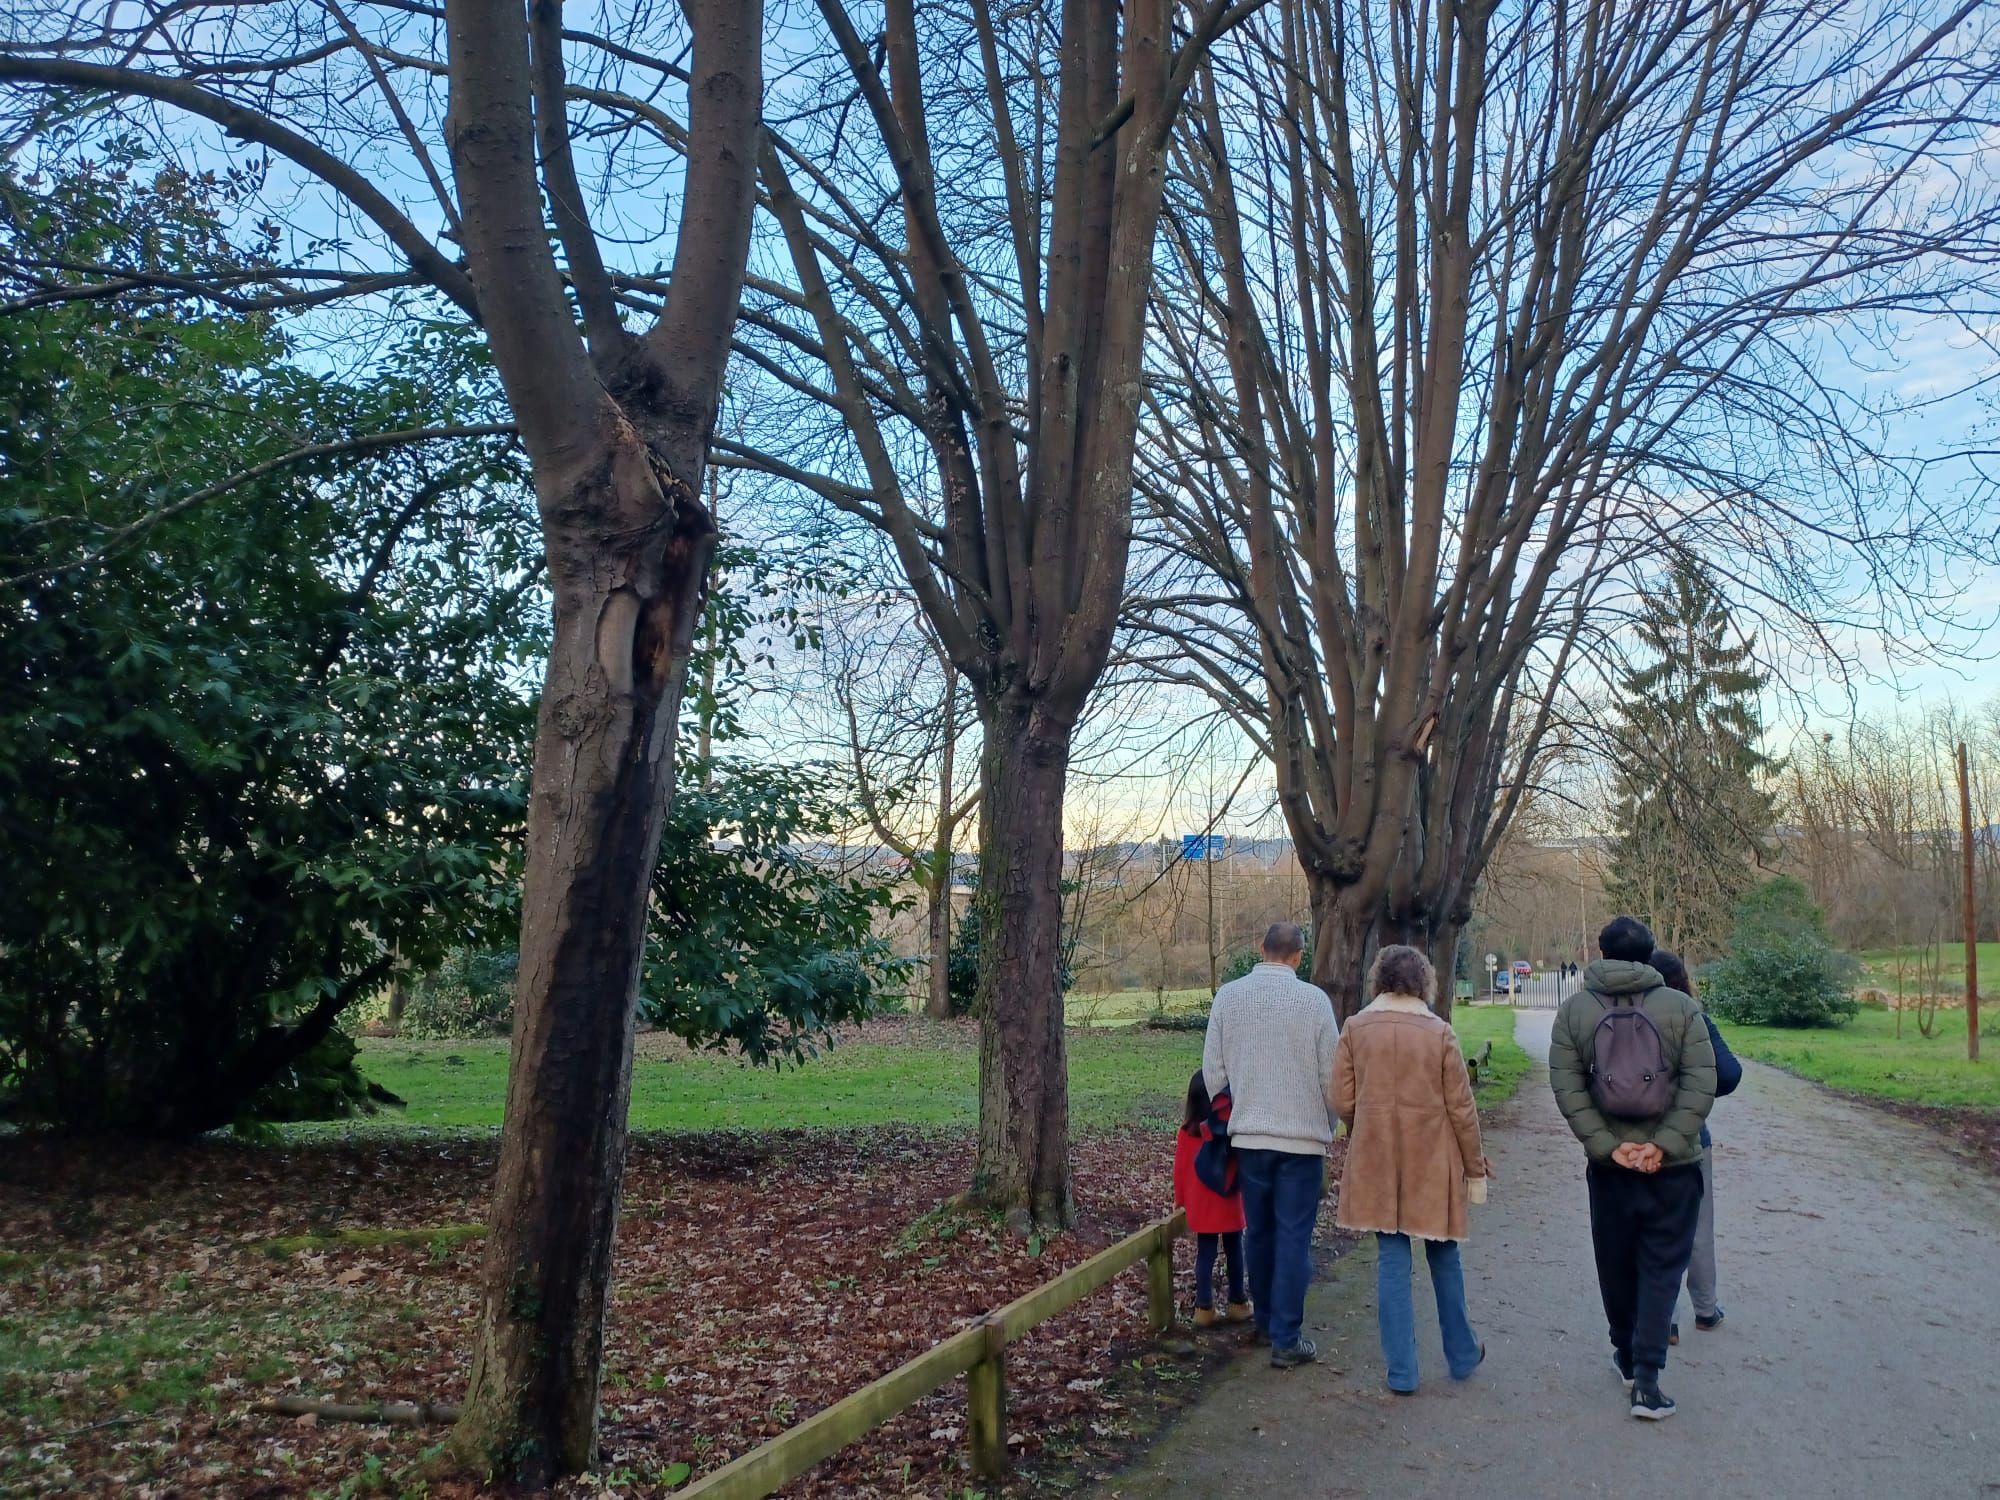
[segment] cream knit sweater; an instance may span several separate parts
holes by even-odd
[[[1339,1032],[1326,992],[1299,977],[1289,965],[1260,962],[1249,974],[1221,986],[1214,999],[1204,1042],[1203,1075],[1211,1096],[1226,1088],[1233,1095],[1229,1132],[1234,1147],[1322,1155],[1333,1138],[1333,1062]]]

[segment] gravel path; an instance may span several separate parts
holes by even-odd
[[[1425,1272],[1416,1286],[1425,1387],[1412,1399],[1386,1393],[1374,1323],[1372,1243],[1347,1256],[1309,1300],[1308,1319],[1324,1363],[1292,1373],[1271,1372],[1260,1353],[1240,1358],[1166,1437],[1098,1497],[1240,1500],[1244,1497],[1756,1495],[1771,1500],[2000,1497],[2000,1184],[1918,1126],[1840,1099],[1770,1068],[1747,1063],[1745,1085],[1714,1114],[1722,1329],[1700,1334],[1684,1297],[1681,1341],[1661,1382],[1680,1404],[1675,1419],[1658,1425],[1631,1420],[1610,1362],[1589,1247],[1582,1155],[1557,1114],[1542,1069],[1487,1124],[1497,1177],[1489,1206],[1476,1209],[1466,1256],[1471,1316],[1490,1349],[1485,1367],[1463,1386],[1444,1377]],[[1521,1043],[1544,1060],[1552,1012],[1519,1013]]]

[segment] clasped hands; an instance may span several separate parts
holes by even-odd
[[[1650,1174],[1659,1171],[1664,1159],[1664,1153],[1657,1144],[1629,1142],[1619,1145],[1614,1151],[1611,1158],[1615,1164],[1638,1172]]]

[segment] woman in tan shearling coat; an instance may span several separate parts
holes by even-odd
[[[1454,1379],[1467,1379],[1486,1355],[1468,1320],[1458,1242],[1468,1236],[1468,1201],[1484,1201],[1487,1168],[1468,1072],[1454,1031],[1428,1007],[1435,979],[1429,960],[1414,948],[1397,945],[1381,948],[1368,979],[1374,1000],[1342,1029],[1334,1064],[1335,1109],[1350,1135],[1336,1221],[1341,1227],[1378,1235],[1378,1317],[1389,1388],[1404,1395],[1418,1388],[1418,1363],[1412,1300],[1412,1235],[1425,1241],[1448,1369]]]

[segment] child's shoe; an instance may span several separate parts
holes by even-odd
[[[1229,1302],[1226,1314],[1228,1321],[1239,1324],[1251,1321],[1253,1314],[1251,1306],[1246,1302]],[[1716,1321],[1720,1321],[1720,1313]]]
[[[1217,1321],[1217,1313],[1212,1306],[1199,1306],[1194,1310],[1193,1323],[1197,1329],[1206,1329],[1212,1327]]]

